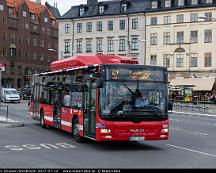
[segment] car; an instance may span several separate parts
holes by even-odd
[[[2,88],[1,93],[1,101],[6,103],[9,102],[13,102],[20,103],[20,96],[17,90],[18,89],[12,88]]]
[[[31,87],[25,87],[27,88],[23,88],[21,92],[21,98],[24,100],[29,100],[31,95]]]

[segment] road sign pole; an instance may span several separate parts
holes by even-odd
[[[1,81],[2,77],[2,71],[0,67],[0,110],[1,108],[1,93],[2,87],[1,83],[2,79]]]

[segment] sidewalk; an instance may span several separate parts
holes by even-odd
[[[185,105],[187,104],[182,105],[178,104],[174,104],[176,105],[173,105],[173,111],[170,111],[170,113],[181,114],[197,116],[198,116],[215,117],[216,119],[216,105],[202,105],[204,104],[195,105],[189,104]]]
[[[5,127],[9,128],[10,127],[23,127],[24,125],[24,123],[19,121],[16,121],[11,119],[7,119],[7,120],[6,122],[6,117],[2,117],[2,115],[0,115],[0,127]]]

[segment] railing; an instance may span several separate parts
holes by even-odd
[[[212,103],[211,101],[197,101],[187,102],[183,100],[181,100],[177,102],[173,102],[173,100],[171,100],[169,101],[173,103],[173,110],[181,110],[202,112],[213,114],[216,114],[216,103]]]
[[[0,116],[4,115],[2,116],[4,117],[5,115],[5,121],[7,124],[8,120],[8,113],[9,107],[6,105],[0,105]],[[3,122],[4,122],[4,121],[3,120]]]

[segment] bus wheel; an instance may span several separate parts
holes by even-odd
[[[49,126],[45,125],[44,120],[44,115],[43,110],[41,110],[40,115],[40,124],[42,128],[47,128]]]
[[[73,137],[74,137],[76,141],[80,143],[81,142],[83,142],[83,138],[81,137],[79,131],[80,133],[79,126],[78,118],[75,118],[73,121],[73,130],[72,134],[73,132]]]

